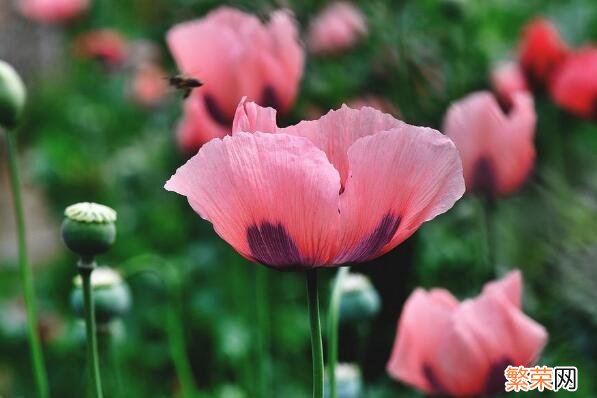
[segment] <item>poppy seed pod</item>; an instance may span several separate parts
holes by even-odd
[[[117,318],[126,314],[130,308],[131,304],[131,294],[128,286],[119,273],[107,267],[99,267],[92,272],[91,280],[91,284],[93,291],[93,298],[95,305],[95,309],[96,319],[99,324],[106,324]],[[85,313],[82,286],[82,279],[79,275],[74,278],[74,288],[71,294],[70,299],[71,306],[76,315],[83,318]]]
[[[354,273],[349,273],[344,277],[341,287],[342,296],[340,303],[340,322],[347,323],[370,319],[376,315],[380,309],[380,298],[378,293],[370,281],[365,275]]]
[[[70,250],[84,258],[92,258],[109,250],[116,238],[116,229],[115,222],[117,218],[117,213],[112,209],[106,206],[94,203],[81,202],[67,207],[65,211],[65,219],[62,224],[62,237],[65,244]]]
[[[337,393],[337,398],[357,398],[362,396],[363,391],[363,386],[361,372],[359,368],[356,364],[341,363],[336,366],[335,373],[336,373]],[[329,390],[326,388],[326,398],[329,398]]]
[[[16,127],[21,117],[25,105],[26,93],[24,83],[18,74],[10,64],[0,60],[0,128],[4,128],[10,130]]]

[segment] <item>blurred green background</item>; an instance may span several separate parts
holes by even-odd
[[[186,157],[179,152],[173,133],[183,105],[179,93],[171,93],[161,105],[148,108],[132,102],[126,90],[132,75],[126,68],[109,71],[98,62],[71,57],[72,38],[92,28],[114,28],[130,40],[149,40],[161,48],[163,67],[170,73],[177,73],[163,41],[166,30],[176,23],[199,17],[223,2],[264,17],[282,5],[293,9],[303,31],[312,17],[326,2],[318,1],[97,0],[86,17],[64,27],[37,26],[15,14],[9,1],[0,2],[0,55],[25,75],[29,96],[26,120],[18,132],[26,184],[27,208],[45,350],[54,397],[84,397],[86,383],[84,334],[69,305],[76,259],[60,246],[58,227],[65,206],[82,200],[108,204],[119,212],[117,244],[100,262],[123,271],[132,290],[133,306],[103,346],[105,391],[108,397],[173,397],[180,391],[168,345],[166,315],[180,305],[193,375],[206,397],[256,397],[256,268],[239,256],[216,236],[210,225],[194,215],[183,198],[163,190],[163,184]],[[514,57],[521,28],[531,18],[541,14],[553,20],[567,41],[576,46],[597,39],[597,3],[593,0],[554,1],[474,0],[378,0],[354,2],[366,15],[370,35],[351,51],[332,57],[308,57],[298,101],[285,125],[364,96],[377,96],[391,103],[397,115],[408,123],[439,128],[448,104],[472,91],[489,87],[489,69],[498,61]],[[525,275],[525,311],[549,330],[549,342],[539,363],[550,366],[571,365],[579,368],[579,397],[597,397],[597,123],[578,119],[557,108],[548,98],[538,95],[536,141],[538,157],[533,176],[519,193],[498,202],[495,217],[496,261],[502,271],[518,267]],[[384,257],[353,269],[369,275],[382,297],[382,311],[362,332],[345,325],[340,336],[340,361],[360,363],[365,381],[365,397],[413,397],[422,395],[386,377],[385,370],[402,304],[415,286],[447,288],[459,297],[475,296],[495,272],[483,265],[483,230],[479,220],[479,205],[475,197],[465,197],[448,213],[423,226],[412,238]],[[267,342],[272,354],[269,379],[274,397],[308,397],[311,378],[310,345],[303,275],[267,270],[270,332]],[[0,168],[0,397],[34,396],[22,310],[5,169]],[[333,270],[324,270],[322,286],[323,299],[326,304]],[[0,139],[0,164],[4,164],[5,150]]]

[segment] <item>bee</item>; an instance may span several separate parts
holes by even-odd
[[[200,87],[204,84],[197,79],[188,77],[183,75],[175,75],[173,76],[166,77],[170,86],[178,90],[184,91],[183,98],[185,99],[189,97],[193,89]]]

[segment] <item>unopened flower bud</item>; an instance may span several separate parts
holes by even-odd
[[[4,128],[8,130],[14,129],[17,125],[22,115],[25,104],[26,92],[23,82],[18,74],[10,64],[0,60],[0,128]]]
[[[343,279],[340,287],[341,291],[340,312],[340,322],[345,323],[370,319],[376,315],[380,309],[380,298],[378,293],[369,279],[365,275],[354,273],[348,273]]]
[[[361,372],[357,364],[339,363],[335,367],[337,394],[337,398],[358,398],[362,396],[362,389],[363,389]],[[329,384],[325,391],[326,398],[329,398]],[[326,384],[329,383],[326,379]]]
[[[62,225],[62,235],[64,243],[69,249],[83,258],[88,259],[92,258],[109,250],[115,241],[116,235],[116,229],[115,222],[117,218],[117,213],[112,209],[106,206],[94,203],[83,202],[75,204],[66,208],[65,213],[65,218]]]
[[[97,267],[91,275],[91,285],[93,292],[93,299],[95,306],[96,321],[101,325],[109,323],[116,318],[123,316],[129,311],[131,304],[131,294],[128,286],[119,273],[108,267]],[[83,293],[82,288],[82,280],[80,274],[74,278],[74,289],[71,294],[71,306],[76,315],[83,318],[85,314]]]

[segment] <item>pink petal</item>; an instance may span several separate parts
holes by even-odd
[[[491,81],[493,89],[497,94],[501,102],[510,108],[512,104],[514,94],[528,91],[528,88],[524,74],[517,62],[509,61],[498,65],[492,70],[491,77]]]
[[[550,92],[555,102],[563,108],[582,117],[597,119],[597,47],[593,46],[578,50],[571,55],[562,64],[554,75],[553,81],[550,88]]]
[[[530,365],[537,359],[547,340],[547,333],[543,327],[525,315],[505,296],[485,292],[477,298],[469,301],[460,308],[457,315],[474,334],[489,361],[493,364],[502,363],[506,360],[513,365]]]
[[[279,61],[286,77],[286,81],[279,85],[285,88],[283,101],[286,107],[292,102],[296,96],[300,79],[303,73],[305,53],[299,42],[299,33],[297,25],[291,13],[285,10],[281,10],[273,12],[267,27],[270,32],[273,39],[273,52],[278,55]]]
[[[364,261],[380,255],[390,250],[414,233],[423,222],[428,221],[451,208],[464,192],[464,185],[461,162],[453,142],[436,130],[404,124],[400,127],[358,139],[348,150],[350,169],[344,192],[340,198],[340,211],[343,236],[340,242],[340,252],[336,259],[338,263],[350,261]]]
[[[496,165],[498,174],[501,176],[498,187],[500,194],[506,194],[514,192],[517,189],[526,181],[533,168],[535,157],[534,139],[536,120],[533,97],[528,93],[521,93],[514,94],[513,101],[513,107],[508,117],[508,124],[503,133],[496,142],[495,151],[493,155],[493,161]]]
[[[237,108],[233,123],[232,132],[235,133],[243,131],[244,132],[276,132],[278,128],[276,124],[276,110],[272,108],[267,108],[259,106],[253,102],[247,102],[245,97],[243,97]]]
[[[312,121],[303,121],[296,125],[278,130],[283,133],[301,136],[308,138],[327,154],[329,160],[340,173],[343,186],[348,174],[349,165],[348,158],[348,149],[359,138],[395,128],[406,124],[373,108],[365,107],[358,110],[349,108],[344,104],[339,110],[332,110],[318,120]]]
[[[494,193],[505,195],[513,192],[527,179],[534,162],[535,153],[533,141],[536,117],[532,97],[527,93],[516,93],[513,97],[513,108],[507,116],[503,112],[490,92],[476,92],[451,105],[447,113],[444,122],[444,131],[455,143],[461,155],[468,192],[488,186]],[[481,174],[483,181],[478,180]]]
[[[496,294],[503,295],[513,303],[517,308],[521,308],[522,302],[522,293],[523,285],[522,274],[519,269],[510,272],[500,279],[496,281],[492,281],[486,284],[483,289],[483,294]]]
[[[441,333],[442,337],[434,357],[429,366],[428,374],[431,373],[441,393],[452,396],[470,396],[479,395],[484,389],[489,369],[491,365],[484,353],[483,348],[478,342],[472,332],[458,315],[460,309],[452,312],[452,321]]]
[[[391,376],[428,393],[434,392],[434,388],[427,378],[426,371],[437,355],[437,349],[441,342],[443,333],[450,323],[451,315],[457,302],[449,292],[441,289],[436,289],[429,293],[421,289],[417,289],[410,296],[404,305],[398,325],[396,340],[387,367],[387,371]]]
[[[228,134],[229,130],[220,123],[215,120],[208,110],[205,104],[205,99],[201,91],[196,91],[184,102],[184,116],[178,130],[178,137],[180,145],[188,152],[195,152],[206,142],[214,138],[220,138]]]
[[[271,266],[284,268],[330,264],[336,249],[336,228],[338,224],[338,192],[340,185],[338,173],[328,161],[324,153],[306,139],[283,134],[241,133],[213,140],[203,146],[199,153],[176,171],[164,188],[186,196],[190,204],[199,215],[213,224],[215,231],[245,257]]]
[[[238,85],[237,76],[237,67],[238,57],[242,55],[242,47],[239,43],[236,23],[243,25],[251,22],[240,22],[254,17],[227,7],[221,7],[201,19],[182,23],[175,26],[167,32],[167,43],[180,70],[184,73],[202,80],[205,85],[201,89],[211,95],[219,108],[226,114],[233,112],[241,95]]]

